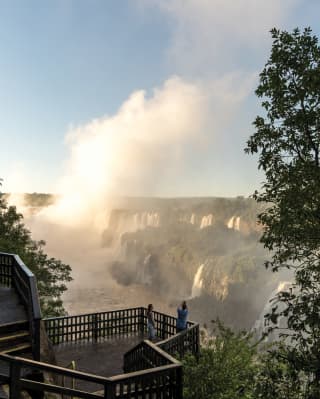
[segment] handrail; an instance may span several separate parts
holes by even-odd
[[[143,308],[139,307],[116,310],[111,311],[90,313],[68,316],[55,317],[44,319],[44,323],[48,337],[53,344],[57,344],[74,341],[85,340],[89,341],[92,340],[96,341],[100,338],[110,337],[116,335],[122,335],[142,332],[143,324],[142,316]]]
[[[8,355],[0,354],[0,360],[7,362],[10,367],[9,383],[10,389],[10,399],[20,398],[20,392],[22,389],[37,390],[45,393],[45,391],[77,397],[86,398],[91,398],[102,397],[92,393],[79,390],[75,388],[69,388],[59,385],[55,385],[33,381],[25,376],[21,376],[22,368],[35,369],[42,372],[47,371],[55,374],[102,385],[104,392],[104,398],[108,399],[112,399],[116,397],[116,392],[120,392],[119,398],[123,397],[134,398],[140,390],[141,383],[144,389],[150,391],[156,388],[161,392],[166,392],[167,398],[182,398],[182,382],[181,363],[165,354],[161,349],[157,348],[151,343],[146,343],[153,350],[171,360],[169,364],[145,370],[131,372],[110,377],[101,377],[75,370],[72,370],[44,363]],[[154,376],[163,376],[158,382],[151,377]],[[131,396],[126,396],[128,391]],[[154,383],[160,383],[156,387]]]
[[[32,303],[33,314],[34,318],[41,319],[41,315],[40,304],[38,296],[37,284],[35,275],[26,266],[18,255],[13,255],[14,258],[17,264],[21,270],[28,278],[30,283],[30,295]]]
[[[67,369],[76,370],[76,363],[73,359],[66,367]],[[75,388],[75,377],[71,378],[71,387],[74,391]],[[63,376],[62,379],[62,386],[65,387],[65,386],[66,380],[65,382],[66,376]],[[72,395],[71,398],[72,399],[73,399]]]
[[[147,309],[142,307],[136,308],[116,310],[112,311],[95,313],[89,313],[72,316],[66,316],[44,319],[47,335],[54,345],[62,343],[81,340],[96,341],[101,337],[106,337],[136,333],[142,333],[146,331],[146,315]],[[181,357],[188,351],[198,356],[200,345],[199,338],[199,324],[192,321],[187,321],[187,329],[178,333],[176,331],[176,318],[166,314],[154,311],[154,317],[157,334],[162,340],[155,345],[163,349],[172,355],[178,353]]]
[[[182,358],[187,352],[191,353],[197,357],[199,356],[200,346],[200,341],[199,326],[200,325],[196,324],[191,327],[184,330],[165,340],[158,342],[157,345],[166,352],[172,355],[177,355]]]
[[[141,346],[143,344],[147,345],[162,356],[163,357],[169,362],[180,364],[180,362],[172,356],[163,350],[158,346],[158,342],[157,344],[155,344],[149,340],[144,340],[138,344],[127,352],[126,353],[125,355],[129,355],[135,351],[137,347]]]
[[[0,252],[0,267],[1,271],[0,276],[0,283],[10,287],[12,286],[15,288],[19,295],[28,312],[28,316],[31,334],[33,355],[35,360],[40,360],[40,327],[41,313],[37,287],[36,278],[27,266],[26,266],[18,255]]]
[[[144,340],[138,344],[133,348],[124,354],[123,361],[123,369],[126,373],[136,371],[145,370],[151,368],[159,367],[171,364],[180,364],[180,362],[160,348],[155,344],[148,340]]]

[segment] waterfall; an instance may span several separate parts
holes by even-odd
[[[204,228],[212,225],[213,217],[213,216],[214,215],[210,214],[206,216],[203,216],[201,220],[200,229],[203,229]]]
[[[234,220],[235,216],[232,216],[229,220],[227,224],[227,227],[230,229],[232,229],[234,225]]]
[[[273,300],[277,294],[281,291],[289,291],[292,286],[292,283],[285,281],[281,281],[275,290],[273,290],[257,320],[256,320],[252,329],[259,339],[266,330],[265,321],[265,314],[270,313],[272,308],[274,304]],[[277,334],[276,332],[267,337],[267,341],[277,339]],[[278,326],[285,327],[286,325],[285,319],[281,320],[281,317],[278,321]],[[277,306],[281,306],[280,304]]]
[[[204,264],[201,264],[196,273],[194,277],[191,296],[192,298],[201,296],[201,295],[203,284],[202,271],[203,273]]]
[[[228,220],[227,225],[227,226],[229,229],[233,229],[239,231],[240,231],[240,216],[233,216]]]

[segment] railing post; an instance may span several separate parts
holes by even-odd
[[[145,330],[144,315],[144,308],[142,307],[140,308],[139,325],[139,332],[143,335]]]
[[[34,327],[32,341],[33,339],[33,346],[32,350],[33,352],[34,360],[39,361],[40,361],[41,344],[41,340],[40,325],[41,319],[34,319]]]
[[[116,398],[116,394],[115,390],[117,385],[111,382],[107,382],[104,388],[104,399],[114,399]]]
[[[168,318],[166,314],[163,318],[162,333],[162,339],[165,339],[167,337],[166,334],[166,327],[168,324]]]
[[[183,397],[183,370],[181,365],[177,368],[176,373],[176,398],[178,399],[182,399]]]
[[[12,399],[20,399],[20,390],[21,392],[20,385],[20,380],[21,368],[20,364],[13,360],[10,364],[10,394],[9,398]]]
[[[196,328],[196,356],[197,360],[199,360],[200,352],[200,334],[199,323]]]
[[[93,337],[95,341],[97,341],[99,333],[98,328],[99,330],[98,325],[98,316],[97,314],[93,314],[93,327],[92,325],[93,331]]]

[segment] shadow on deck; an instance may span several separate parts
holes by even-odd
[[[74,361],[76,370],[87,373],[108,377],[124,373],[123,366],[123,360],[124,354],[134,347],[143,340],[148,337],[140,333],[136,333],[125,337],[112,337],[98,340],[97,342],[79,341],[60,344],[54,346],[54,351],[58,366],[67,367]],[[88,391],[98,390],[100,388],[96,384],[88,383],[84,381],[79,381],[75,383],[77,389]],[[66,386],[71,386],[70,378]]]

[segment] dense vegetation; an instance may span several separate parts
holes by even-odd
[[[249,152],[259,154],[259,167],[265,171],[266,179],[260,192],[256,192],[255,197],[257,201],[269,204],[268,208],[259,215],[259,221],[265,227],[261,240],[265,247],[272,251],[272,259],[265,264],[274,271],[285,268],[292,270],[294,274],[294,283],[290,291],[280,292],[274,307],[267,317],[271,328],[277,328],[279,317],[287,319],[286,329],[283,333],[289,343],[285,357],[291,366],[300,373],[301,378],[300,385],[305,386],[306,398],[320,398],[320,248],[320,161],[319,157],[320,143],[320,48],[317,37],[313,36],[310,27],[301,32],[297,29],[290,33],[272,29],[273,44],[270,58],[260,76],[260,83],[256,91],[257,95],[263,99],[262,105],[265,111],[265,117],[258,116],[254,123],[257,132],[250,139],[247,147]]]
[[[218,319],[217,325],[214,331],[215,337],[203,337],[201,353],[199,359],[192,356],[188,356],[183,360],[184,370],[184,399],[221,399],[250,398],[254,388],[254,378],[257,371],[258,367],[255,361],[256,353],[256,348],[251,345],[250,336],[244,332],[235,333],[230,329],[223,326]]]
[[[57,259],[49,257],[44,251],[45,241],[33,241],[30,231],[23,225],[23,215],[17,212],[16,207],[8,205],[4,197],[0,193],[0,251],[18,254],[20,257],[36,276],[39,294],[41,308],[43,316],[57,316],[65,313],[61,297],[63,293],[67,288],[66,283],[72,280],[70,266]]]
[[[258,352],[254,352],[255,345],[246,334],[237,335],[224,328],[220,329],[215,339],[203,349],[199,362],[186,359],[185,394],[188,399],[202,397],[211,398],[320,399],[320,183],[320,48],[317,37],[312,35],[311,29],[307,28],[302,33],[296,28],[292,33],[272,29],[273,44],[270,57],[260,75],[260,80],[256,93],[262,100],[263,116],[258,116],[254,123],[256,131],[249,139],[246,152],[259,155],[259,166],[265,173],[266,178],[260,190],[253,197],[266,208],[257,216],[263,228],[261,241],[271,255],[264,265],[275,273],[285,268],[293,273],[292,289],[277,293],[271,312],[265,315],[270,330],[280,330],[280,339],[270,348],[260,347]]]

